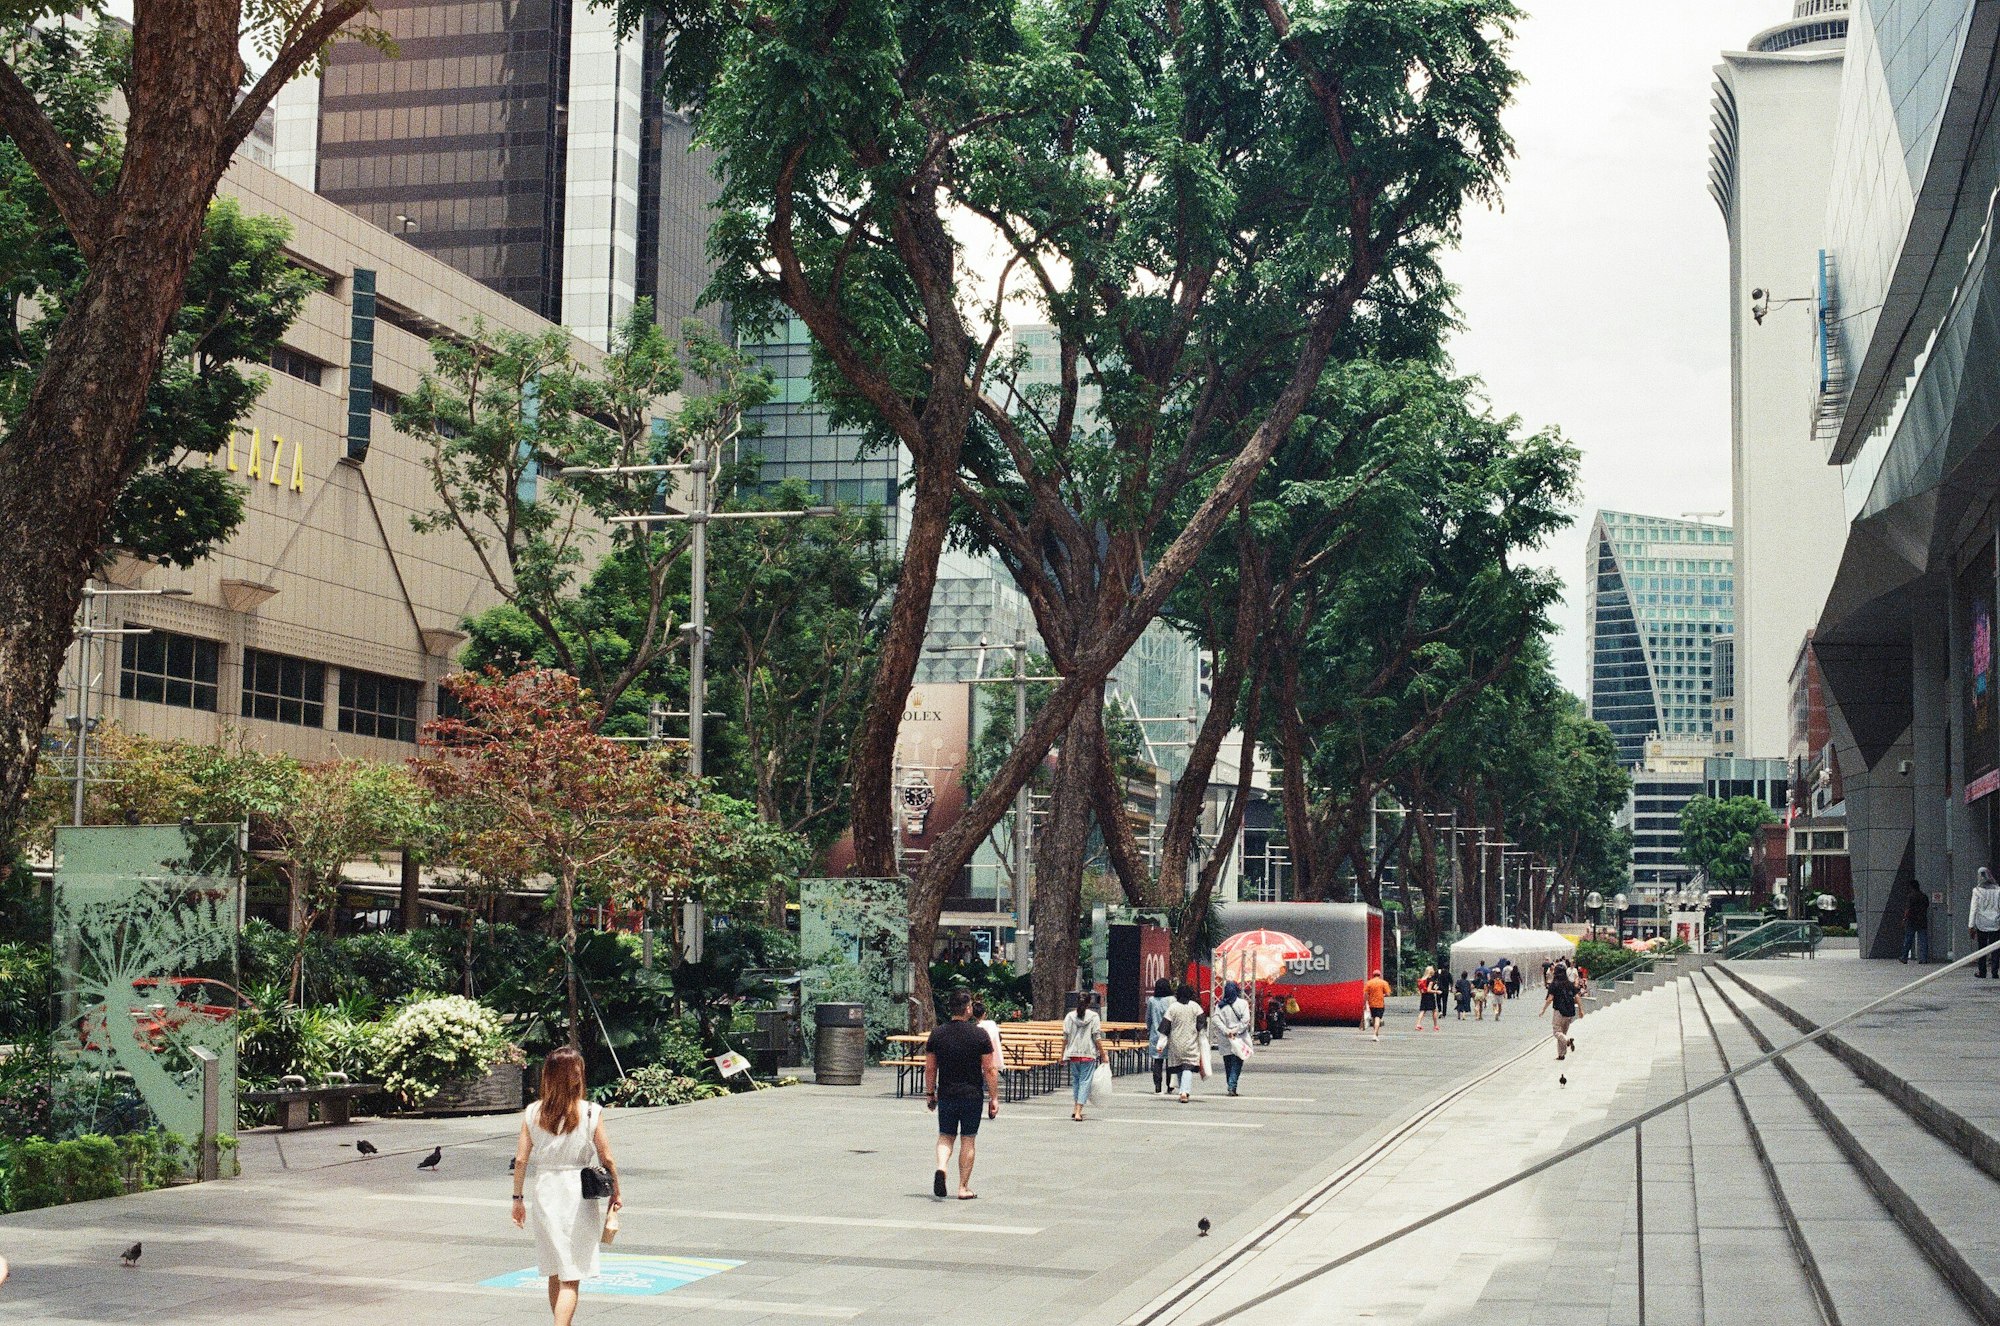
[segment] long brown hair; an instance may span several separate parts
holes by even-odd
[[[540,1078],[538,1120],[544,1131],[559,1135],[569,1133],[581,1119],[579,1103],[583,1095],[585,1078],[583,1058],[577,1050],[563,1046],[551,1052],[543,1062]]]

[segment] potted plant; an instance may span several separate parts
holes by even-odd
[[[521,1108],[524,1099],[522,1076],[525,1059],[520,1049],[507,1041],[498,1015],[472,999],[454,995],[423,998],[405,1004],[383,1023],[373,1042],[382,1084],[404,1107],[428,1114],[504,1112]]]

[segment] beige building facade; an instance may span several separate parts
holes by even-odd
[[[427,338],[442,331],[469,334],[480,321],[492,328],[538,333],[551,326],[521,306],[258,164],[238,159],[221,187],[249,213],[281,217],[291,225],[290,256],[325,280],[285,338],[262,397],[213,464],[230,469],[246,491],[244,520],[224,546],[189,570],[119,558],[96,587],[186,590],[187,597],[109,596],[96,599],[95,625],[149,627],[150,634],[104,637],[91,646],[89,712],[130,730],[203,742],[240,737],[254,747],[316,760],[338,755],[389,760],[414,754],[417,731],[438,709],[438,679],[452,671],[463,619],[497,603],[499,597],[469,545],[456,533],[419,534],[411,520],[435,505],[423,445],[395,430],[389,414],[431,364]],[[77,651],[74,647],[51,737],[77,709]],[[587,363],[598,353],[579,340],[574,352]]]

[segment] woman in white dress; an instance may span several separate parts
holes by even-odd
[[[512,1220],[534,1234],[540,1273],[548,1277],[548,1296],[555,1326],[572,1326],[581,1279],[598,1274],[600,1243],[606,1215],[604,1199],[583,1199],[581,1172],[587,1166],[603,1166],[611,1175],[610,1211],[622,1206],[618,1172],[606,1137],[602,1107],[584,1100],[584,1064],[578,1051],[565,1047],[552,1052],[543,1063],[538,1102],[524,1110],[515,1159]]]

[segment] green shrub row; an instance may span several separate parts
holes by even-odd
[[[112,1136],[90,1134],[59,1141],[34,1136],[17,1142],[0,1141],[0,1210],[18,1212],[160,1188],[187,1172],[191,1151],[186,1139],[158,1129]]]

